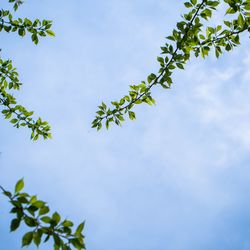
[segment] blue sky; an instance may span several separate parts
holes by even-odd
[[[19,72],[23,87],[17,95],[19,101],[50,122],[53,129],[53,140],[33,142],[29,140],[29,131],[12,128],[8,122],[1,118],[0,147],[0,183],[10,190],[21,176],[25,178],[27,192],[38,195],[41,199],[47,201],[52,209],[77,222],[86,220],[85,232],[87,249],[96,250],[159,250],[216,250],[231,249],[250,250],[250,165],[250,99],[250,66],[249,40],[247,33],[242,39],[242,45],[231,53],[223,55],[218,61],[212,56],[205,60],[193,58],[188,64],[185,71],[177,71],[174,76],[174,85],[169,92],[156,87],[153,92],[157,105],[153,107],[136,107],[137,118],[135,122],[127,121],[122,128],[113,127],[108,131],[97,132],[90,127],[97,107],[101,101],[107,102],[127,94],[128,85],[143,80],[150,72],[157,72],[158,66],[156,59],[167,36],[183,11],[182,2],[157,0],[55,1],[27,1],[17,14],[21,16],[45,18],[53,20],[56,37],[41,40],[38,46],[33,45],[29,38],[21,39],[14,34],[1,34],[2,58],[12,58]],[[21,233],[9,233],[8,226],[10,219],[8,212],[9,206],[1,196],[0,249],[11,250],[20,249]],[[50,244],[40,246],[41,250],[52,249]]]

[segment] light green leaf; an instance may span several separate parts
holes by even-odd
[[[17,193],[21,191],[24,187],[24,182],[23,178],[19,180],[16,184],[15,189],[15,193]]]
[[[32,243],[33,236],[33,232],[29,232],[25,234],[22,239],[22,247],[30,245],[31,241]]]

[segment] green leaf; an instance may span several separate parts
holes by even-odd
[[[164,66],[164,58],[160,57],[157,57],[157,61],[162,65],[160,66]]]
[[[26,33],[24,28],[20,28],[18,31],[18,34],[22,37],[24,37]]]
[[[9,198],[13,197],[12,196],[11,192],[8,191],[4,191],[3,194]]]
[[[55,33],[51,30],[46,30],[46,33],[50,36],[54,37],[55,35]]]
[[[107,118],[105,125],[106,125],[106,129],[109,129],[109,120]]]
[[[188,2],[185,2],[184,4],[186,8],[191,8],[192,6],[192,4]]]
[[[41,217],[41,221],[47,224],[49,224],[50,223],[52,219],[48,216],[43,216],[45,217]]]
[[[184,67],[182,63],[176,63],[176,66],[181,69],[184,69]]]
[[[240,13],[238,17],[238,23],[240,27],[243,27],[244,25],[244,19],[241,13]]]
[[[167,80],[166,81],[169,85],[169,86],[173,83],[171,78],[167,76],[163,78],[165,79],[163,80]]]
[[[24,187],[24,182],[23,178],[19,180],[16,184],[15,189],[15,193],[17,193],[21,191]]]
[[[60,250],[60,247],[58,245],[54,244],[54,250]]]
[[[24,221],[26,225],[30,227],[34,227],[37,226],[38,223],[37,223],[36,219],[35,219],[31,217],[25,216]]]
[[[14,119],[16,118],[12,119],[9,121],[13,124],[17,123],[18,121],[18,119]]]
[[[227,50],[225,51],[230,51],[232,49],[230,44],[228,43],[225,48]]]
[[[156,75],[152,73],[148,76],[148,78],[147,79],[150,84],[153,80],[157,79],[156,78]]]
[[[129,118],[132,120],[135,120],[136,118],[136,116],[134,112],[133,111],[129,111],[128,114],[129,114]]]
[[[61,218],[59,214],[56,212],[52,215],[52,221],[53,219],[56,223],[57,225],[59,223]]]
[[[124,121],[124,119],[122,115],[118,114],[116,116],[120,121]]]
[[[37,34],[33,33],[31,37],[32,41],[37,45],[39,41],[38,38]]]
[[[41,241],[41,236],[38,232],[34,232],[33,235],[33,240],[34,244],[38,247],[40,245]]]
[[[60,237],[56,234],[53,234],[53,237],[55,245],[59,247],[61,246],[61,241]]]
[[[33,232],[29,232],[25,234],[22,239],[22,247],[30,245],[31,241],[32,243],[33,236]]]
[[[244,7],[245,10],[250,10],[250,3],[247,3]]]
[[[83,249],[83,245],[79,240],[78,238],[73,238],[74,239],[70,239],[69,243],[70,242],[74,247],[78,249],[78,250]]]
[[[76,230],[75,233],[76,236],[80,236],[81,235],[84,228],[85,222],[83,222],[80,224],[79,225]]]
[[[45,207],[40,208],[39,213],[39,215],[43,215],[48,213],[50,210],[48,206],[43,206]]]
[[[20,225],[21,220],[17,218],[16,218],[11,221],[10,230],[11,232],[16,230]]]
[[[45,202],[38,200],[39,201],[35,201],[32,205],[38,208],[40,208],[44,207],[45,203]]]
[[[226,14],[235,14],[237,12],[232,8],[231,7],[227,9]]]
[[[70,220],[65,220],[64,222],[63,220],[62,226],[67,227],[72,227],[74,225],[73,222],[69,221]]]

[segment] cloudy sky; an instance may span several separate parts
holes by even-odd
[[[23,87],[17,95],[20,102],[50,123],[53,129],[53,140],[33,142],[29,140],[29,130],[17,130],[1,117],[0,148],[0,183],[8,189],[12,189],[18,179],[24,176],[28,193],[36,194],[50,205],[52,211],[56,210],[66,217],[78,222],[86,220],[85,236],[87,249],[92,250],[218,250],[229,249],[250,250],[250,244],[250,104],[250,63],[249,40],[247,33],[242,38],[242,45],[231,53],[225,54],[218,61],[213,55],[205,60],[192,58],[184,71],[175,72],[173,89],[167,91],[157,88],[152,91],[158,105],[154,107],[136,107],[137,121],[127,121],[122,128],[113,127],[108,131],[97,132],[90,127],[98,104],[122,97],[128,91],[128,85],[144,80],[149,73],[158,71],[156,59],[165,40],[183,11],[182,1],[166,0],[98,0],[72,1],[27,0],[16,15],[49,19],[54,21],[55,38],[42,39],[38,46],[33,45],[28,37],[21,39],[15,34],[1,34],[2,58],[12,58],[19,72]],[[9,234],[8,226],[11,217],[8,213],[9,206],[4,197],[0,197],[1,208],[0,221],[0,248],[4,250],[20,250],[22,232]],[[41,246],[40,250],[49,250],[53,247],[49,243]]]

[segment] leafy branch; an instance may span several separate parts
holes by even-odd
[[[250,5],[249,0],[244,1],[240,0],[224,0],[230,7],[226,10],[226,14],[238,14],[237,19],[230,21],[224,21],[224,31],[221,24],[215,27],[207,27],[205,36],[202,34],[204,25],[201,20],[207,20],[212,17],[212,13],[220,3],[220,0],[213,1],[203,0],[199,4],[197,0],[192,0],[184,3],[185,7],[192,10],[182,16],[183,20],[177,23],[177,29],[173,30],[172,34],[166,38],[172,43],[166,43],[164,47],[161,47],[162,53],[166,57],[158,57],[157,59],[160,64],[160,69],[158,75],[152,73],[147,77],[147,81],[143,81],[137,85],[131,85],[129,93],[119,100],[111,102],[112,107],[108,108],[106,104],[102,103],[98,108],[97,114],[92,123],[92,127],[98,130],[102,128],[104,122],[108,130],[111,122],[120,125],[125,120],[124,117],[127,114],[131,120],[135,120],[136,116],[132,109],[135,105],[145,103],[149,105],[155,104],[155,101],[151,95],[151,91],[154,86],[159,85],[166,89],[171,88],[172,83],[172,74],[175,68],[184,69],[184,66],[190,58],[192,51],[197,58],[200,54],[204,59],[213,47],[217,58],[220,56],[224,47],[227,52],[240,43],[239,34],[247,30],[250,31],[249,25],[250,23],[250,13],[249,15]]]
[[[80,250],[85,249],[84,238],[82,232],[84,228],[84,222],[78,225],[74,231],[73,229],[74,223],[70,220],[66,219],[62,221],[60,214],[56,212],[49,216],[50,209],[47,204],[43,201],[38,199],[37,196],[31,196],[25,192],[21,192],[24,187],[24,182],[22,178],[16,183],[14,193],[5,190],[1,185],[0,188],[5,196],[8,197],[9,201],[12,206],[10,213],[14,214],[15,218],[11,220],[10,227],[10,231],[12,232],[18,229],[22,223],[32,229],[23,235],[22,240],[22,247],[30,245],[33,242],[38,248],[42,241],[46,242],[51,239],[54,241],[54,250],[68,250],[75,249]]]
[[[31,33],[31,37],[33,42],[38,45],[39,40],[38,36],[44,37],[47,35],[51,36],[55,35],[53,31],[51,30],[50,29],[52,25],[52,21],[47,20],[43,20],[41,21],[38,19],[34,20],[33,23],[30,19],[26,18],[23,18],[25,19],[19,18],[14,20],[12,15],[10,11],[8,10],[0,10],[0,31],[4,30],[5,31],[9,33],[10,32],[18,32],[19,36],[23,37],[25,36],[27,32]]]
[[[19,80],[17,70],[13,67],[11,59],[4,61],[0,58],[0,104],[4,107],[1,111],[5,118],[5,119],[9,119],[12,124],[17,128],[24,127],[26,126],[32,130],[31,137],[32,140],[37,140],[42,135],[44,139],[51,138],[50,127],[48,123],[39,118],[35,121],[32,117],[34,112],[28,110],[21,105],[17,104],[15,97],[7,92],[9,90],[19,90],[22,84]]]
[[[31,196],[25,192],[21,192],[24,187],[24,182],[22,178],[16,184],[13,194],[0,186],[0,189],[6,197],[7,196],[12,207],[10,211],[15,217],[10,224],[10,232],[17,230],[21,224],[25,224],[31,230],[24,234],[22,238],[22,247],[28,246],[33,242],[38,248],[42,241],[46,242],[52,238],[55,250],[68,250],[75,249],[80,250],[85,249],[84,238],[82,232],[84,228],[84,222],[79,224],[75,229],[74,224],[71,220],[66,219],[62,220],[60,214],[56,212],[50,215],[50,209],[46,203],[35,196]],[[33,115],[33,111],[29,111],[24,107],[18,104],[15,98],[11,93],[16,90],[19,90],[22,84],[19,79],[18,71],[13,66],[11,60],[4,60],[0,58],[0,103],[1,111],[5,118],[9,120],[17,128],[26,126],[32,131],[31,136],[31,140],[36,140],[41,136],[46,139],[51,137],[50,128],[49,124],[40,118],[34,120]],[[17,32],[22,37],[31,32],[31,39],[36,45],[39,41],[38,37],[51,36],[55,35],[50,29],[53,22],[46,20],[41,21],[37,19],[33,22],[27,18],[14,20],[9,10],[0,10],[0,31],[13,32]],[[18,0],[9,0],[13,5],[15,12],[24,1]]]
[[[0,106],[2,106],[2,114],[4,115],[5,119],[9,119],[12,124],[17,128],[24,127],[28,127],[31,131],[31,140],[37,140],[41,135],[44,139],[51,138],[51,130],[48,122],[44,121],[39,117],[36,121],[33,117],[33,111],[29,111],[24,107],[22,105],[18,104],[14,96],[8,91],[19,90],[22,84],[19,80],[18,72],[16,70],[13,66],[11,60],[4,60],[0,58]],[[39,37],[54,36],[54,32],[50,29],[52,25],[52,21],[35,19],[36,20],[32,21],[27,18],[23,18],[13,19],[12,13],[8,10],[0,10],[0,31],[13,32],[17,32],[19,36],[24,37],[28,33],[30,33],[33,44],[38,44],[39,40]],[[24,1],[18,0],[9,0],[9,2],[14,4],[13,9],[14,7],[15,12]]]

